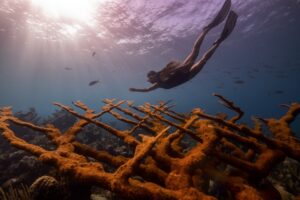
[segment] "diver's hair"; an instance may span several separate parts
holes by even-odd
[[[158,73],[154,71],[149,71],[147,75],[147,77],[156,76],[158,75]]]

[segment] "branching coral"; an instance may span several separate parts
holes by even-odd
[[[245,114],[239,107],[219,94],[215,94],[224,105],[238,114],[228,120],[226,116],[215,116],[204,113],[201,109],[195,109],[188,115],[179,114],[171,110],[167,103],[161,103],[155,106],[147,103],[142,106],[136,106],[131,102],[127,102],[127,108],[123,106],[126,102],[105,99],[102,111],[97,113],[79,101],[73,104],[83,112],[83,114],[70,107],[57,103],[55,105],[73,115],[78,119],[73,125],[63,132],[50,124],[46,126],[38,126],[14,117],[10,107],[2,108],[0,114],[0,128],[3,132],[2,135],[14,146],[29,152],[36,156],[43,162],[56,166],[61,173],[71,176],[77,181],[97,185],[114,192],[126,199],[164,199],[177,200],[216,199],[218,195],[213,192],[213,188],[223,188],[233,199],[258,199],[277,198],[278,194],[275,188],[265,179],[275,165],[283,161],[286,155],[300,162],[300,145],[289,126],[300,111],[300,105],[295,103],[290,105],[286,114],[279,119],[254,119],[255,127],[251,128],[237,122]],[[76,136],[87,124],[94,124],[121,139],[133,150],[133,155],[129,157],[114,155],[106,151],[99,151],[77,141]],[[43,133],[56,145],[56,149],[51,151],[36,145],[29,143],[17,136],[10,127],[11,123],[26,127]],[[119,130],[99,120],[102,115],[109,115],[131,126],[126,130]],[[195,146],[184,147],[182,142],[188,138],[195,141]],[[269,137],[263,134],[262,127],[263,123],[268,127],[273,136]],[[116,170],[112,172],[104,169],[108,165]],[[137,138],[136,134],[143,132]]]

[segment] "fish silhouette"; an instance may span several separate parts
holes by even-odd
[[[96,84],[100,82],[99,80],[95,80],[90,82],[89,81],[89,86],[95,85]]]
[[[233,82],[236,84],[244,84],[244,81],[242,80],[237,80]]]

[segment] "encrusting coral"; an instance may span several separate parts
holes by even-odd
[[[287,157],[300,161],[300,144],[290,128],[291,123],[300,111],[300,104],[283,105],[289,109],[286,114],[279,119],[270,119],[254,118],[254,128],[237,123],[244,113],[239,107],[219,94],[215,94],[226,107],[238,114],[229,119],[224,115],[210,115],[205,113],[200,109],[195,109],[187,115],[179,114],[171,110],[167,103],[161,103],[155,106],[147,103],[142,106],[136,106],[131,102],[127,102],[127,108],[123,106],[126,102],[105,99],[102,111],[97,113],[79,101],[74,103],[76,107],[82,110],[83,114],[70,107],[57,103],[53,103],[78,118],[73,125],[63,132],[49,123],[47,126],[38,126],[14,117],[10,107],[2,108],[0,114],[0,129],[3,135],[13,146],[26,151],[36,156],[43,162],[55,166],[61,173],[71,177],[76,181],[100,186],[115,193],[124,199],[190,200],[205,199],[217,199],[220,191],[233,199],[280,199],[280,195],[270,182],[266,179],[272,169]],[[114,155],[107,151],[99,151],[77,141],[76,136],[87,124],[94,124],[119,138],[133,150],[133,155],[129,157]],[[56,146],[56,150],[48,150],[37,145],[28,143],[16,135],[10,126],[12,124],[19,125],[45,134]],[[131,126],[126,130],[119,130],[101,121],[99,117],[109,114],[119,120]],[[272,136],[265,136],[263,126],[267,127]],[[186,147],[182,145],[192,140],[195,145]],[[112,171],[106,170],[107,165],[116,170]]]

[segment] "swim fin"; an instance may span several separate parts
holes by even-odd
[[[230,34],[233,30],[236,24],[236,23],[238,16],[234,11],[230,11],[230,12],[227,19],[223,30],[220,37],[215,43],[219,43],[226,39]]]
[[[207,25],[204,29],[209,29],[213,28],[218,25],[222,22],[223,22],[226,17],[228,14],[230,10],[231,6],[231,0],[226,0],[223,5],[219,12],[216,16],[212,21],[211,23]]]

